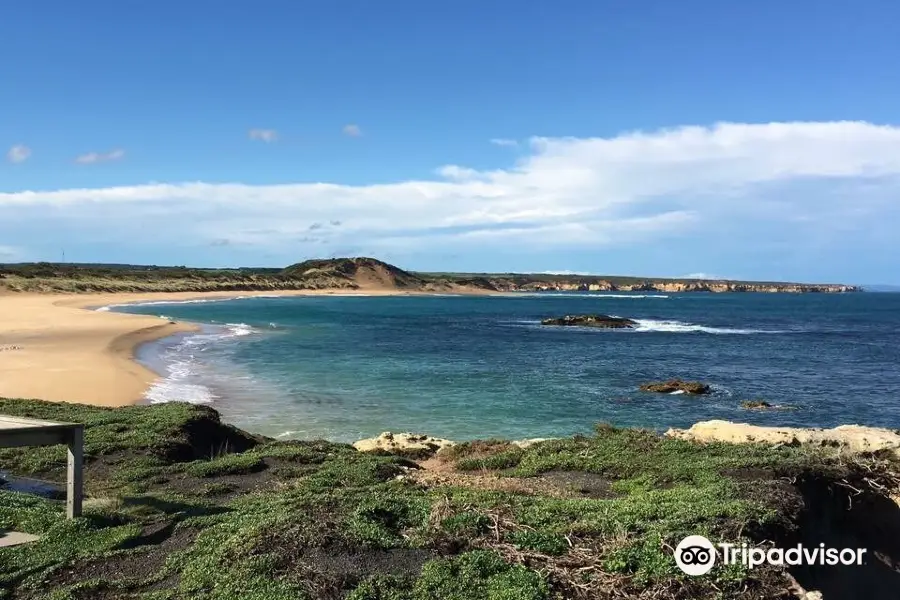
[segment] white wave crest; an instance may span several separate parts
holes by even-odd
[[[252,327],[244,323],[227,323],[226,328],[232,336],[239,337],[253,334],[256,330]]]
[[[197,382],[205,371],[204,366],[198,355],[204,352],[213,345],[223,341],[257,333],[256,329],[244,323],[231,323],[213,328],[205,328],[202,332],[188,335],[176,344],[164,350],[160,357],[165,365],[165,375],[150,386],[144,397],[152,403],[160,403],[176,401],[190,402],[196,404],[212,404],[218,397],[207,387]]]
[[[217,399],[210,389],[203,385],[192,383],[188,381],[193,377],[196,364],[191,354],[183,357],[171,360],[167,366],[168,375],[152,384],[145,394],[145,398],[152,404],[171,402],[175,401],[188,402],[194,404],[211,404]]]
[[[221,302],[233,299],[234,298],[213,298],[209,299],[179,300],[150,301],[123,303],[103,306],[93,309],[97,312],[106,312],[116,308],[121,308],[143,306],[173,305],[194,304]]]
[[[770,334],[785,333],[784,331],[778,330],[767,330],[734,328],[712,327],[672,320],[634,319],[638,324],[633,331],[640,332],[694,333],[721,334],[740,334],[744,335],[755,334]]]
[[[670,299],[669,295],[657,294],[605,293],[600,293],[580,292],[576,293],[558,292],[515,292],[515,296],[536,297],[565,297],[570,298],[574,297],[587,298],[605,298],[628,299]]]
[[[224,302],[236,300],[244,300],[258,298],[276,298],[285,297],[284,295],[274,294],[260,294],[256,295],[241,295],[225,297],[178,300],[140,301],[106,305],[93,309],[97,312],[106,312],[116,308],[120,308],[144,306],[171,305],[196,304],[213,303]]]

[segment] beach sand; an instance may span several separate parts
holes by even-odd
[[[146,391],[159,375],[134,361],[134,351],[139,344],[198,328],[193,324],[162,321],[159,317],[87,310],[93,307],[134,302],[262,295],[398,295],[399,291],[373,289],[357,292],[327,290],[274,292],[132,293],[65,295],[59,294],[24,294],[5,292],[0,287],[0,397],[43,399],[108,406],[124,406],[141,402]]]

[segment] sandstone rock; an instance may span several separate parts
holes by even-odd
[[[643,391],[668,394],[679,392],[695,395],[707,394],[711,391],[710,386],[701,382],[694,382],[684,381],[680,379],[674,379],[664,382],[657,382],[640,385],[640,390]]]
[[[353,445],[357,450],[363,452],[380,450],[394,453],[411,451],[435,453],[444,448],[455,445],[455,442],[422,434],[410,433],[397,433],[385,432],[376,437],[357,441]]]
[[[635,321],[625,318],[593,314],[595,315],[568,315],[556,318],[548,318],[541,321],[541,325],[562,326],[574,326],[604,328],[632,328],[638,324]]]
[[[789,445],[808,444],[823,446],[836,446],[852,453],[887,451],[892,452],[900,457],[900,433],[889,429],[854,425],[843,425],[831,429],[811,428],[773,427],[758,426],[719,420],[698,422],[687,430],[679,429],[669,429],[665,436],[702,442],[717,442],[740,443],[758,442]]]
[[[523,449],[527,448],[535,444],[551,440],[554,438],[531,438],[527,439],[512,441],[511,443],[516,446]]]

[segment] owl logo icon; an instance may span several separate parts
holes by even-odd
[[[675,549],[674,556],[677,566],[685,573],[692,576],[699,576],[707,573],[715,566],[716,556],[716,551],[714,546],[706,537],[698,535],[691,535],[682,540]]]

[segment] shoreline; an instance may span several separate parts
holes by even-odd
[[[146,403],[145,394],[162,376],[137,360],[137,347],[178,334],[197,332],[202,328],[199,324],[184,322],[161,322],[158,316],[132,314],[100,309],[104,307],[153,302],[173,302],[210,299],[227,300],[256,297],[329,296],[428,296],[445,294],[372,288],[356,290],[287,290],[199,292],[138,292],[83,294],[0,293],[0,397],[36,399],[110,407],[127,406]],[[461,293],[453,295],[493,295],[484,293]]]

